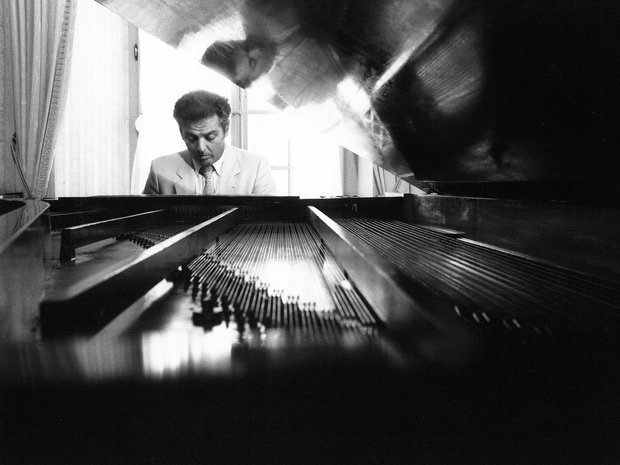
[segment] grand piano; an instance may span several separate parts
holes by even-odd
[[[619,359],[620,299],[619,191],[614,163],[618,144],[617,4],[613,1],[349,0],[311,2],[268,0],[99,0],[104,5],[200,61],[212,43],[256,37],[281,46],[282,31],[293,31],[299,40],[254,84],[271,83],[272,101],[320,126],[351,150],[416,187],[421,194],[368,198],[125,196],[0,200],[0,458],[3,463],[412,463],[616,463],[620,457]],[[295,79],[282,79],[284,62]]]

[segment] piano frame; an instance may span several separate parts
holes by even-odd
[[[2,216],[5,229],[17,231],[1,246],[2,280],[11,278],[12,287],[3,287],[3,328],[13,329],[0,351],[3,408],[6,413],[1,435],[16,444],[2,457],[9,461],[43,462],[47,459],[93,460],[116,441],[132,440],[99,459],[105,462],[121,459],[142,460],[144,450],[157,462],[197,460],[207,454],[215,460],[252,461],[256,451],[288,460],[298,460],[300,449],[311,458],[332,461],[341,454],[366,463],[371,455],[397,460],[455,458],[454,446],[468,459],[487,461],[498,457],[529,461],[552,455],[558,460],[587,459],[596,445],[599,459],[618,457],[617,436],[617,327],[613,320],[601,321],[599,327],[541,336],[524,332],[488,330],[457,317],[447,293],[420,284],[339,225],[340,218],[387,217],[441,232],[446,241],[478,245],[500,253],[567,269],[583,262],[585,256],[596,257],[575,274],[612,281],[618,273],[615,211],[549,202],[406,195],[398,198],[355,198],[309,199],[269,197],[99,197],[16,202],[21,206]],[[135,321],[168,292],[165,278],[232,225],[241,221],[309,221],[385,325],[375,338],[351,334],[335,340],[317,340],[273,329],[263,339],[251,337],[230,346],[225,354],[206,336],[135,331]],[[78,269],[80,264],[60,263],[61,242],[71,242],[78,262],[86,244],[135,227],[138,221],[155,225],[172,218],[192,219],[192,227],[130,259],[111,274],[108,266],[66,288],[45,291],[40,287],[51,266]],[[154,363],[168,346],[188,353],[167,369]],[[183,432],[184,439],[166,443],[170,426]],[[123,419],[129,411],[142,432],[132,431]],[[241,436],[233,446],[224,445],[219,439],[233,433]],[[73,441],[90,447],[64,455]],[[98,242],[93,242],[89,254],[97,255]],[[51,432],[47,425],[67,422]],[[104,297],[127,294],[127,300]],[[32,330],[39,322],[43,334]]]

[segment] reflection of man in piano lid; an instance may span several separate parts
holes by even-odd
[[[275,40],[250,36],[246,40],[234,41],[217,41],[207,48],[202,57],[202,63],[211,68],[224,74],[240,87],[245,88],[263,75],[267,76],[275,93],[275,97],[296,109],[308,103],[321,103],[336,96],[338,84],[344,79],[345,71],[337,55],[329,43],[307,35],[297,27],[292,27]]]
[[[152,163],[143,194],[173,194],[238,195],[259,194],[263,195],[276,193],[275,183],[267,160],[262,157],[228,145],[225,140],[228,131],[231,108],[226,98],[203,90],[196,90],[183,95],[175,104],[173,115],[178,124],[181,136],[188,150],[156,158]]]
[[[211,68],[222,73],[241,88],[245,88],[270,70],[276,57],[276,43],[264,38],[252,37],[244,40],[217,41],[207,48],[202,57],[202,63]]]

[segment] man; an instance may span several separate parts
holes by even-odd
[[[157,158],[152,163],[143,194],[219,195],[270,195],[276,193],[275,183],[268,162],[262,157],[231,146],[225,143],[231,111],[230,105],[224,97],[202,90],[196,90],[183,95],[175,104],[173,115],[178,124],[181,136],[185,143],[187,150]]]
[[[222,73],[238,86],[245,89],[260,77],[268,73],[273,66],[277,51],[275,43],[263,38],[255,37],[250,37],[243,40],[216,41],[205,50],[202,59],[203,64]]]
[[[345,70],[333,48],[326,42],[322,42],[305,34],[298,28],[291,28],[274,41],[256,37],[249,37],[245,40],[223,41],[216,41],[207,48],[202,57],[202,63],[210,68],[222,73],[239,87],[246,88],[263,75],[268,78],[275,93],[276,101],[297,109],[309,103],[319,104],[327,100],[338,97],[338,85],[346,76]],[[279,108],[284,105],[276,103]]]
[[[274,64],[279,50],[283,44],[300,29],[299,15],[303,1],[295,0],[248,0],[243,2],[239,10],[243,19],[243,27],[246,38],[241,40],[216,41],[207,48],[202,59],[203,64],[222,73],[238,86],[245,89],[251,85],[255,80],[268,73]]]

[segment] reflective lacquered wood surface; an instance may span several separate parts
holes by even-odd
[[[36,319],[38,315],[38,304],[44,292],[46,276],[45,264],[46,254],[49,249],[49,218],[44,214],[49,207],[47,203],[35,200],[13,201],[9,202],[0,200],[6,213],[0,215],[0,337],[5,341],[32,341],[38,338]]]
[[[275,51],[275,58],[247,85],[303,123],[314,125],[349,149],[400,176],[428,180],[509,181],[538,181],[559,180],[605,184],[613,191],[612,153],[619,144],[617,133],[618,70],[611,58],[620,41],[614,18],[618,18],[618,3],[610,0],[565,2],[550,0],[402,0],[322,1],[314,2],[271,0],[167,0],[98,0],[106,6],[195,59],[202,60],[204,51],[218,41],[258,39],[264,50]],[[234,81],[235,74],[220,67]]]
[[[22,200],[10,201],[0,200],[2,209],[0,212],[0,253],[9,248],[14,241],[26,230],[36,222],[40,215],[48,209],[49,205],[44,202],[33,200]]]
[[[472,321],[468,332],[447,332],[444,318],[438,332],[417,324],[406,330],[382,330],[372,334],[343,332],[339,335],[293,332],[279,328],[226,326],[196,327],[190,315],[202,297],[164,279],[93,338],[75,337],[35,343],[21,340],[0,340],[0,463],[257,463],[267,461],[282,463],[411,463],[417,460],[426,463],[616,463],[620,453],[618,438],[618,331],[609,331],[603,314],[598,332],[540,334],[511,327],[496,331],[494,326]],[[204,199],[193,197],[138,197],[132,200],[149,210],[177,204],[179,217],[195,216],[182,205],[207,207],[212,202],[248,204],[241,216],[250,222],[262,213],[273,220],[273,214],[298,220],[305,201],[275,199]],[[352,199],[308,199],[343,224],[342,217],[403,211],[400,199]],[[410,206],[409,217],[452,223],[450,210],[441,218],[429,200],[437,196],[423,196],[431,205]],[[86,212],[98,207],[132,204],[125,198],[73,199]],[[482,207],[483,199],[468,199],[477,209],[464,220],[464,227],[495,210]],[[350,239],[348,249],[338,244],[334,254],[368,254]],[[23,268],[12,272],[16,276],[33,275],[32,260],[10,262]],[[456,259],[456,239],[441,237],[437,242],[453,249]],[[542,221],[538,214],[532,214],[532,230]],[[438,275],[437,270],[421,267],[422,273]],[[108,289],[112,301],[121,287]],[[498,217],[510,208],[507,202]],[[522,204],[511,208],[523,212]],[[522,311],[531,310],[524,301]]]

